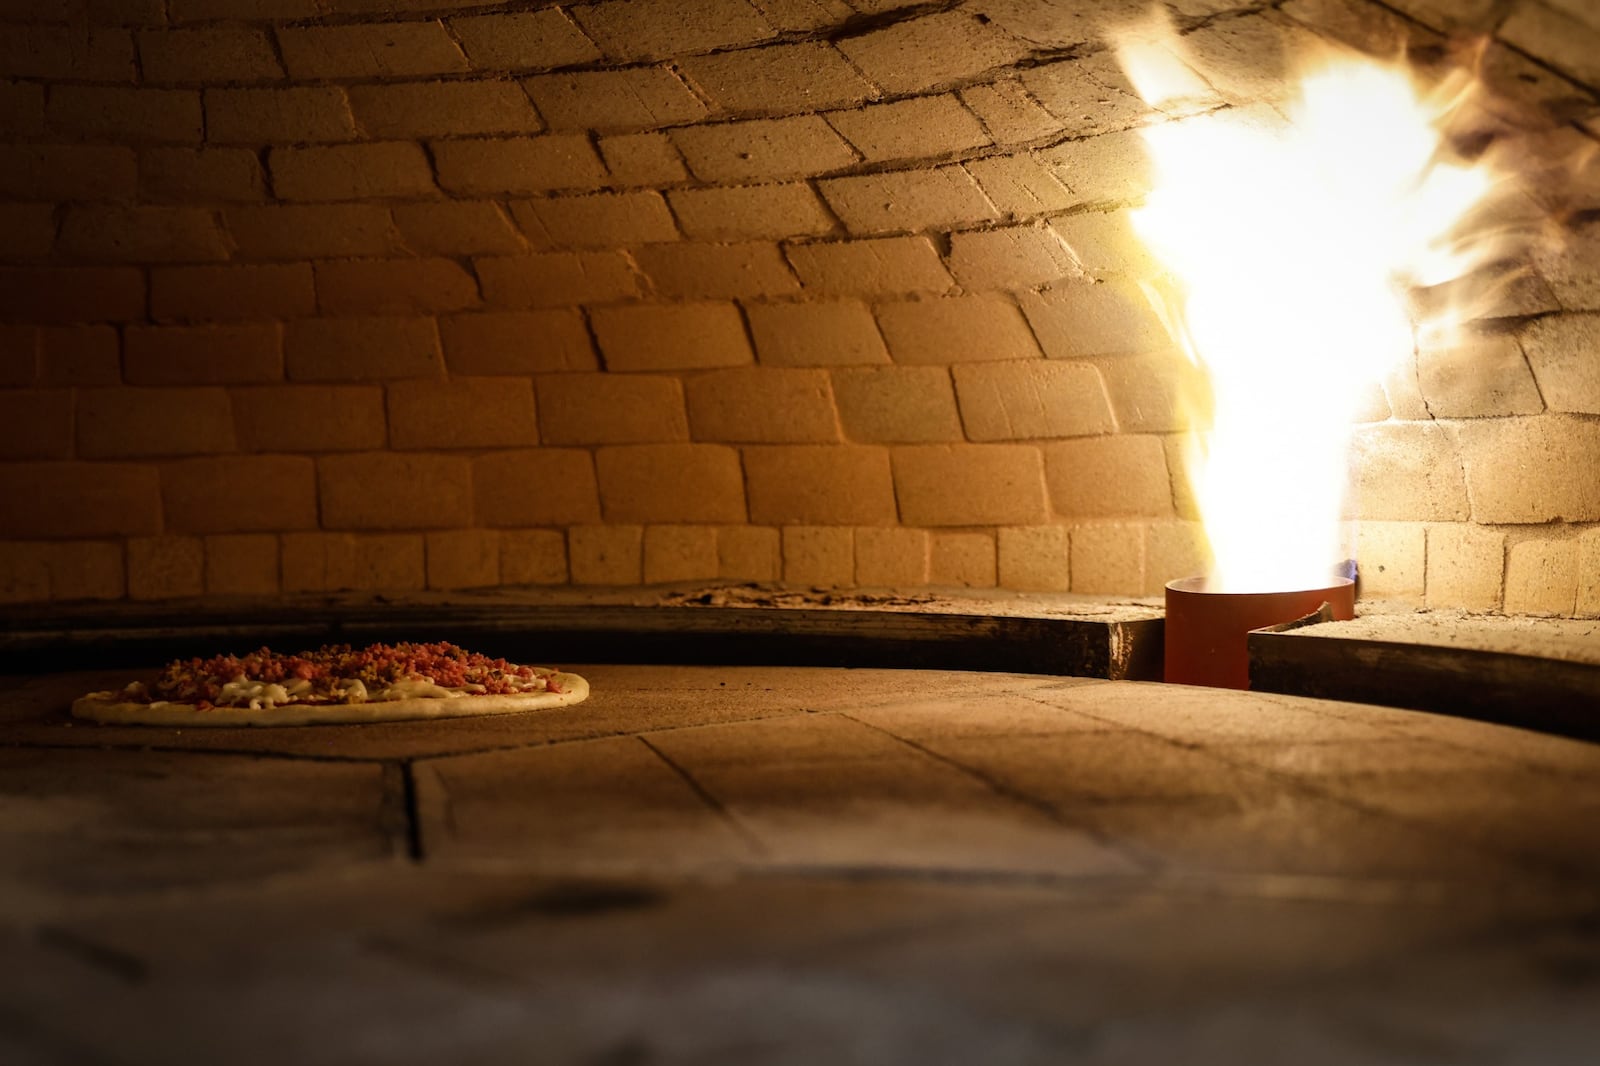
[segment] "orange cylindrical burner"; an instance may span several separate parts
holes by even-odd
[[[1337,579],[1325,587],[1290,591],[1231,593],[1208,591],[1205,577],[1193,577],[1168,582],[1166,591],[1164,680],[1173,683],[1242,689],[1249,688],[1247,638],[1249,631],[1288,622],[1318,611],[1326,602],[1335,621],[1354,618],[1354,582],[1347,578]]]

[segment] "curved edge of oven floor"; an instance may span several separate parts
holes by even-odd
[[[1248,636],[1251,690],[1429,712],[1600,743],[1600,661],[1487,647],[1452,646],[1444,642],[1341,635],[1338,621],[1291,632],[1256,631]]]
[[[379,608],[263,611],[247,617],[198,611],[177,617],[171,611],[111,620],[68,615],[0,628],[0,673],[30,673],[105,667],[145,667],[180,658],[246,651],[262,646],[302,648],[326,644],[448,640],[478,652],[539,664],[570,662],[704,665],[719,664],[973,670],[1137,680],[1161,680],[1162,622],[1160,618],[1029,617],[974,614],[657,606],[557,605],[481,609],[395,604]]]

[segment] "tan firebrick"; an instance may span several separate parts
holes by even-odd
[[[895,520],[895,498],[888,450],[877,447],[842,445],[751,446],[744,449],[744,463],[748,478],[751,522],[778,525],[892,525]]]
[[[280,567],[279,538],[271,533],[213,535],[204,538],[204,587],[207,594],[238,596],[274,596],[280,591]]]
[[[840,440],[840,428],[828,372],[820,369],[743,367],[710,371],[690,377],[684,385],[690,425],[695,440],[743,443],[816,443]]]
[[[985,532],[947,532],[935,531],[931,537],[929,583],[938,586],[993,588],[996,584],[996,543],[993,535]]]
[[[1035,526],[1008,526],[997,529],[998,565],[998,584],[1004,588],[1025,591],[1064,592],[1070,590],[1070,539],[1067,527],[1052,525]]]
[[[902,527],[859,527],[854,532],[855,558],[855,584],[864,586],[913,587],[927,584],[929,579],[930,551],[930,538],[927,531]]]
[[[719,572],[718,537],[716,527],[699,525],[652,525],[645,528],[643,536],[643,580],[645,584],[700,581],[716,578]]]
[[[839,587],[851,584],[854,571],[852,531],[848,528],[832,526],[784,526],[782,531],[783,577],[785,584],[825,587]]]
[[[202,539],[195,537],[165,535],[156,537],[136,537],[129,540],[127,547],[128,593],[133,600],[163,600],[199,596],[204,590],[204,549]]]
[[[1507,613],[1564,617],[1575,614],[1577,602],[1579,551],[1577,540],[1534,537],[1513,542],[1507,553],[1505,575],[1504,608]]]
[[[494,586],[500,582],[500,534],[494,530],[467,529],[431,532],[424,537],[427,587],[435,589],[456,589]]]
[[[910,445],[893,448],[894,478],[902,522],[918,526],[1021,525],[1041,522],[1047,515],[1043,464],[1039,448],[1028,445],[994,444],[959,444],[955,445]]]
[[[720,523],[745,521],[746,513],[743,477],[738,453],[733,448],[710,444],[644,444],[601,447],[595,455],[604,514],[608,521],[648,523]]]
[[[309,457],[281,455],[253,456],[206,456],[164,463],[160,471],[166,526],[169,531],[200,533],[262,532],[311,529],[318,525],[315,465]]]
[[[642,579],[642,527],[635,525],[576,525],[568,531],[568,551],[570,559],[572,583],[579,585],[637,585]]]

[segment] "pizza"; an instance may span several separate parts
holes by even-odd
[[[489,715],[576,704],[589,696],[589,684],[582,676],[546,668],[520,665],[466,651],[450,643],[398,643],[367,646],[332,645],[291,656],[263,649],[241,656],[229,655],[173,661],[150,683],[135,681],[119,691],[92,692],[72,703],[72,715],[101,723],[223,727],[351,723]]]

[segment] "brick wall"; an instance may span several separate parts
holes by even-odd
[[[1183,368],[1133,282],[1142,266],[1123,213],[1144,191],[1140,125],[1167,120],[1134,98],[1088,16],[1113,5],[1025,0],[594,0],[0,0],[0,599],[6,602],[740,579],[831,585],[942,585],[1146,595],[1202,565],[1180,448]],[[1513,613],[1600,613],[1600,185],[1593,171],[1540,206],[1569,220],[1565,241],[1510,287],[1466,349],[1426,353],[1390,381],[1361,431],[1361,551],[1368,595]],[[1290,0],[1274,5],[1175,0],[1206,107],[1252,104],[1283,92],[1274,61],[1319,34],[1380,50],[1461,30],[1499,33],[1483,59],[1486,77],[1543,123],[1544,144],[1563,158],[1595,146],[1600,26],[1589,0]]]

